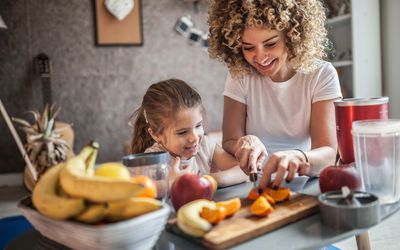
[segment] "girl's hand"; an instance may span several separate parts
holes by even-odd
[[[190,166],[188,165],[180,166],[180,157],[177,156],[171,160],[171,162],[168,176],[169,186],[171,186],[173,182],[174,182],[176,178],[186,173],[190,173]]]
[[[260,170],[263,162],[267,156],[267,151],[265,147],[258,137],[251,135],[248,135],[241,137],[237,140],[234,150],[235,154],[234,155],[239,162],[240,167],[248,176],[252,169]]]
[[[277,152],[271,155],[268,160],[264,166],[261,180],[259,184],[259,188],[264,188],[270,186],[271,182],[271,175],[276,172],[275,178],[273,184],[272,182],[272,187],[276,188],[280,186],[284,177],[287,171],[286,181],[288,182],[292,181],[296,173],[300,175],[310,175],[310,163],[306,162],[306,160],[300,151],[294,150],[285,151]]]

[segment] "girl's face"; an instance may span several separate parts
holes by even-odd
[[[169,126],[165,128],[159,138],[162,144],[171,154],[179,156],[183,159],[188,159],[192,157],[197,154],[199,146],[204,135],[204,131],[202,123],[203,119],[201,106],[191,108],[183,109],[176,113],[173,121]]]
[[[269,76],[273,81],[280,82],[290,79],[294,74],[294,70],[289,65],[287,60],[288,54],[288,50],[285,44],[285,40],[284,33],[279,31],[262,28],[248,28],[243,31],[242,38],[242,52],[247,62],[251,65],[261,74],[265,76]]]

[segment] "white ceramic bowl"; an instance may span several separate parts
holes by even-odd
[[[76,249],[151,249],[155,244],[164,228],[170,213],[170,208],[166,203],[159,210],[152,212],[130,219],[114,223],[99,225],[87,225],[82,223],[71,221],[60,221],[49,218],[41,214],[34,208],[30,196],[19,202],[18,207],[33,226],[38,231],[44,236],[65,246]]]

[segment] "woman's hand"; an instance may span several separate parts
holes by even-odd
[[[252,169],[260,169],[263,162],[267,156],[267,151],[264,145],[257,136],[250,135],[245,135],[247,136],[240,137],[237,141],[234,148],[234,155],[239,162],[240,167],[248,176]]]
[[[262,176],[261,180],[259,184],[260,188],[271,186],[271,175],[276,172],[275,178],[273,184],[272,182],[272,187],[276,188],[280,186],[284,177],[287,171],[286,181],[288,182],[292,181],[296,173],[300,175],[309,175],[310,171],[310,163],[306,160],[304,156],[300,151],[296,150],[290,150],[284,151],[277,152],[271,155],[268,160],[265,164],[263,169]]]

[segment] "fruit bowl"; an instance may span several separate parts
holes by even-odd
[[[38,231],[44,236],[50,239],[73,249],[151,249],[155,244],[164,228],[170,213],[170,208],[166,203],[161,208],[155,211],[147,213],[131,219],[113,223],[94,225],[89,225],[72,221],[62,221],[49,218],[41,214],[34,208],[30,196],[19,202],[18,207],[33,226]]]

